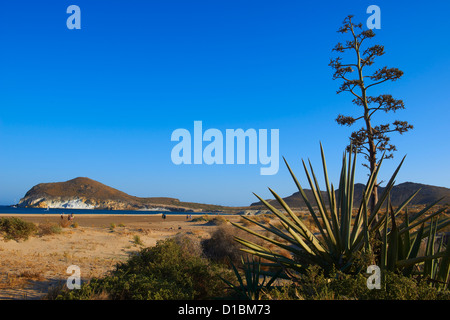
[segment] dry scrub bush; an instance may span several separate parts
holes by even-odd
[[[173,237],[174,240],[177,245],[181,248],[184,253],[190,256],[195,257],[204,257],[201,240],[197,237],[183,233],[179,233]]]
[[[60,225],[62,228],[66,228],[69,227],[72,223],[71,221],[67,220],[62,220],[60,221]]]
[[[246,255],[246,253],[239,250],[244,247],[234,240],[235,235],[236,236],[251,240],[257,243],[261,243],[262,240],[228,224],[220,225],[211,235],[210,238],[202,241],[203,252],[207,258],[219,263],[228,263],[229,259],[236,265],[241,264],[241,257]]]

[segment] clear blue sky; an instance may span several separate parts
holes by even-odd
[[[449,1],[432,0],[424,2],[398,1],[246,1],[229,0],[102,1],[96,0],[4,2],[0,9],[0,204],[10,204],[18,200],[34,185],[41,182],[65,181],[80,176],[89,177],[136,196],[166,196],[188,201],[229,205],[247,205],[256,200],[252,192],[269,197],[268,186],[285,196],[297,191],[282,163],[277,175],[260,176],[260,165],[174,165],[169,155],[175,143],[170,141],[171,132],[179,127],[193,130],[193,121],[202,120],[204,129],[280,129],[280,155],[286,157],[304,183],[300,159],[309,157],[316,168],[320,169],[319,141],[323,142],[332,179],[337,185],[341,157],[351,129],[338,126],[334,120],[338,114],[356,111],[348,94],[335,94],[340,82],[332,80],[332,70],[328,65],[334,45],[344,39],[336,31],[349,13],[365,24],[368,5],[375,4],[381,7],[381,29],[372,41],[385,46],[386,54],[378,60],[377,66],[399,67],[405,74],[401,80],[383,85],[379,90],[404,100],[406,109],[387,119],[407,120],[415,126],[414,130],[402,136],[393,134],[392,141],[399,147],[394,159],[385,162],[381,175],[387,178],[405,153],[407,159],[397,179],[398,183],[408,181],[450,187],[449,160],[450,81]],[[81,8],[81,30],[68,30],[66,8],[73,3]],[[358,182],[365,182],[367,170],[358,166]]]

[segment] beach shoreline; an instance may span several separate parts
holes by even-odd
[[[95,214],[87,213],[85,214],[74,214],[74,219],[72,222],[76,222],[81,226],[94,226],[98,227],[103,226],[110,226],[111,223],[120,224],[120,223],[125,224],[130,223],[134,225],[140,224],[161,222],[162,223],[190,221],[187,217],[188,215],[194,218],[205,214],[194,213],[184,214],[166,214],[166,219],[162,219],[162,214],[122,214],[118,213],[114,214]],[[30,222],[37,223],[54,222],[56,223],[61,221],[61,214],[27,214],[17,213],[11,214],[5,213],[1,213],[0,218],[5,217],[16,217]],[[65,213],[63,217],[66,221],[69,213]]]

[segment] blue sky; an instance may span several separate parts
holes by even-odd
[[[405,102],[406,109],[394,115],[380,115],[379,121],[397,119],[409,121],[416,129],[402,136],[394,134],[392,140],[398,149],[393,160],[385,161],[381,174],[385,179],[391,174],[403,156],[408,155],[397,180],[398,184],[407,181],[450,187],[449,160],[449,105],[450,43],[448,39],[450,2],[433,0],[416,4],[410,1],[332,1],[311,2],[289,1],[192,1],[136,1],[63,0],[57,1],[11,1],[2,5],[0,13],[0,148],[0,204],[10,204],[18,200],[34,185],[41,182],[65,181],[80,176],[88,177],[136,196],[168,196],[187,201],[241,206],[257,201],[252,192],[269,198],[268,186],[285,196],[297,191],[283,163],[275,176],[260,176],[260,165],[174,165],[170,156],[175,143],[169,139],[176,128],[192,130],[194,121],[202,121],[204,129],[280,129],[280,155],[285,157],[305,184],[300,160],[310,158],[317,171],[321,168],[319,141],[324,145],[332,181],[337,185],[342,153],[352,128],[339,127],[334,120],[339,113],[358,114],[348,94],[335,94],[340,82],[332,80],[332,70],[328,65],[334,45],[344,39],[336,31],[349,13],[365,24],[368,5],[375,4],[381,8],[381,28],[372,42],[384,45],[386,53],[375,65],[397,67],[405,72],[401,80],[379,86],[379,93],[389,93]],[[66,28],[67,7],[74,4],[81,8],[81,30],[70,30]],[[367,171],[359,165],[357,174],[359,182],[365,182]]]

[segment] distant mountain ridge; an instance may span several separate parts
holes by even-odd
[[[406,182],[394,186],[391,192],[391,202],[393,206],[400,206],[407,198],[420,189],[419,193],[414,197],[410,203],[410,205],[422,205],[429,204],[442,198],[445,197],[440,203],[441,205],[450,204],[450,189],[448,188],[428,185],[410,182]],[[283,198],[288,205],[293,208],[302,208],[306,206],[299,192],[295,192],[290,196]],[[362,196],[365,185],[357,182],[354,187],[354,203],[360,203],[362,199]],[[308,189],[304,189],[306,195],[309,201],[315,204],[314,197],[312,191]],[[251,207],[256,207],[265,206],[260,202],[256,202],[251,204]],[[328,196],[325,191],[321,191],[322,196],[328,204]],[[270,199],[269,203],[278,207],[279,207],[276,200]],[[384,188],[379,186],[379,195],[383,192]]]
[[[253,203],[249,206],[233,207],[187,202],[183,202],[176,198],[162,197],[136,197],[86,177],[79,177],[65,182],[41,183],[32,187],[19,202],[18,207],[46,208],[100,209],[113,210],[149,210],[199,212],[219,212],[236,213],[243,210],[258,211],[268,209],[260,202]],[[428,204],[444,197],[440,204],[444,205],[450,203],[450,189],[443,187],[439,187],[409,182],[405,182],[393,187],[391,194],[391,201],[394,206],[398,206],[412,194],[421,188],[421,190],[411,202],[410,205],[419,205]],[[307,208],[299,193],[299,191],[282,199],[292,208]],[[355,187],[354,204],[361,201],[364,185],[357,183]],[[311,190],[304,189],[308,199],[315,204]],[[270,198],[269,203],[279,208],[278,202]],[[328,198],[326,192],[322,191],[322,195],[326,202]],[[380,194],[384,189],[379,187]]]

